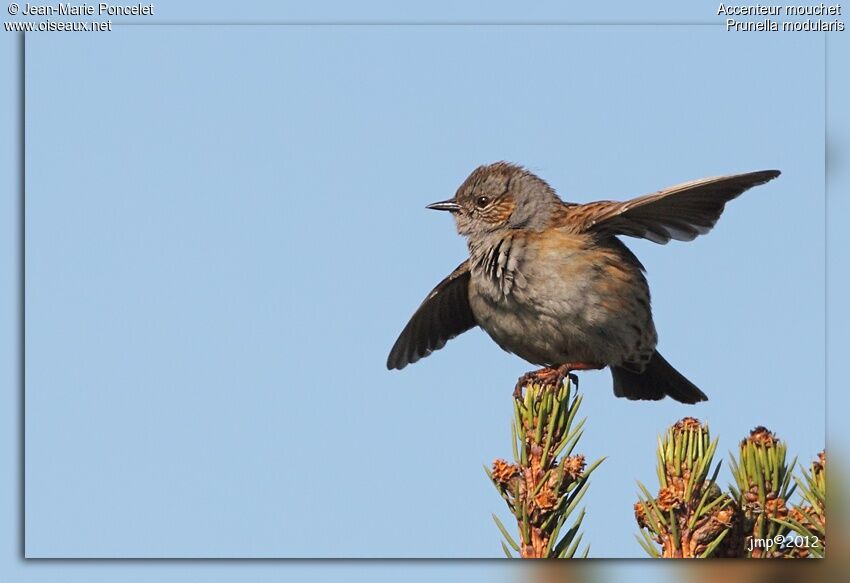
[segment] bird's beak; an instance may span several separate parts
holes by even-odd
[[[447,201],[436,202],[431,204],[426,207],[428,209],[446,211],[453,212],[457,212],[460,210],[460,206],[452,200],[445,200]]]

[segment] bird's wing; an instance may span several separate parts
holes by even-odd
[[[750,173],[701,179],[674,186],[661,191],[624,202],[604,201],[574,206],[569,211],[571,221],[582,231],[598,232],[609,235],[622,235],[643,238],[663,245],[671,239],[689,241],[711,230],[723,212],[725,204],[752,187],[765,183],[780,175],[779,170],[765,170]]]
[[[387,362],[387,369],[401,369],[443,347],[448,340],[477,325],[470,306],[468,293],[470,276],[468,263],[465,261],[433,289],[415,312],[390,351]]]

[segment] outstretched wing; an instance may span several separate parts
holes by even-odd
[[[611,235],[622,235],[643,238],[663,245],[671,239],[689,241],[711,230],[724,210],[725,204],[752,187],[763,184],[780,175],[779,170],[765,170],[750,173],[702,179],[685,183],[624,202],[602,201],[574,207],[568,212],[581,231],[591,231]]]
[[[470,276],[468,263],[465,261],[434,288],[415,312],[390,351],[387,362],[387,369],[401,369],[443,347],[448,340],[468,330],[477,324],[470,307],[468,293]]]

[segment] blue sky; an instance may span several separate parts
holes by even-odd
[[[607,371],[581,376],[588,424],[580,449],[591,458],[607,455],[586,499],[585,535],[594,556],[641,556],[631,512],[636,479],[652,482],[654,436],[685,413],[708,421],[725,454],[756,423],[774,428],[804,461],[822,448],[824,437],[823,36],[728,34],[711,27],[124,27],[105,37],[30,35],[27,48],[27,547],[32,556],[499,556],[498,535],[488,513],[505,514],[480,465],[509,454],[510,390],[528,364],[501,351],[477,330],[402,373],[384,371],[385,353],[424,294],[459,262],[465,250],[447,217],[422,210],[426,203],[448,197],[475,165],[503,158],[529,165],[569,200],[629,197],[693,178],[776,166],[784,176],[730,204],[715,232],[691,244],[626,241],[647,266],[663,353],[712,398],[699,407],[614,400]]]

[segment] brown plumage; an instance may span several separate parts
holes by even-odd
[[[546,182],[519,166],[503,162],[477,168],[459,188],[454,198],[428,207],[453,213],[459,233],[467,237],[470,256],[428,295],[399,336],[388,357],[387,367],[400,369],[444,346],[449,339],[479,324],[502,348],[546,369],[542,372],[611,367],[616,397],[658,400],[666,395],[689,404],[708,397],[677,371],[656,350],[657,336],[652,318],[649,291],[641,263],[616,236],[622,235],[644,238],[662,245],[672,239],[688,241],[708,232],[718,220],[726,203],[750,188],[776,178],[780,171],[770,170],[693,181],[624,202],[603,201],[586,204],[564,203]]]

